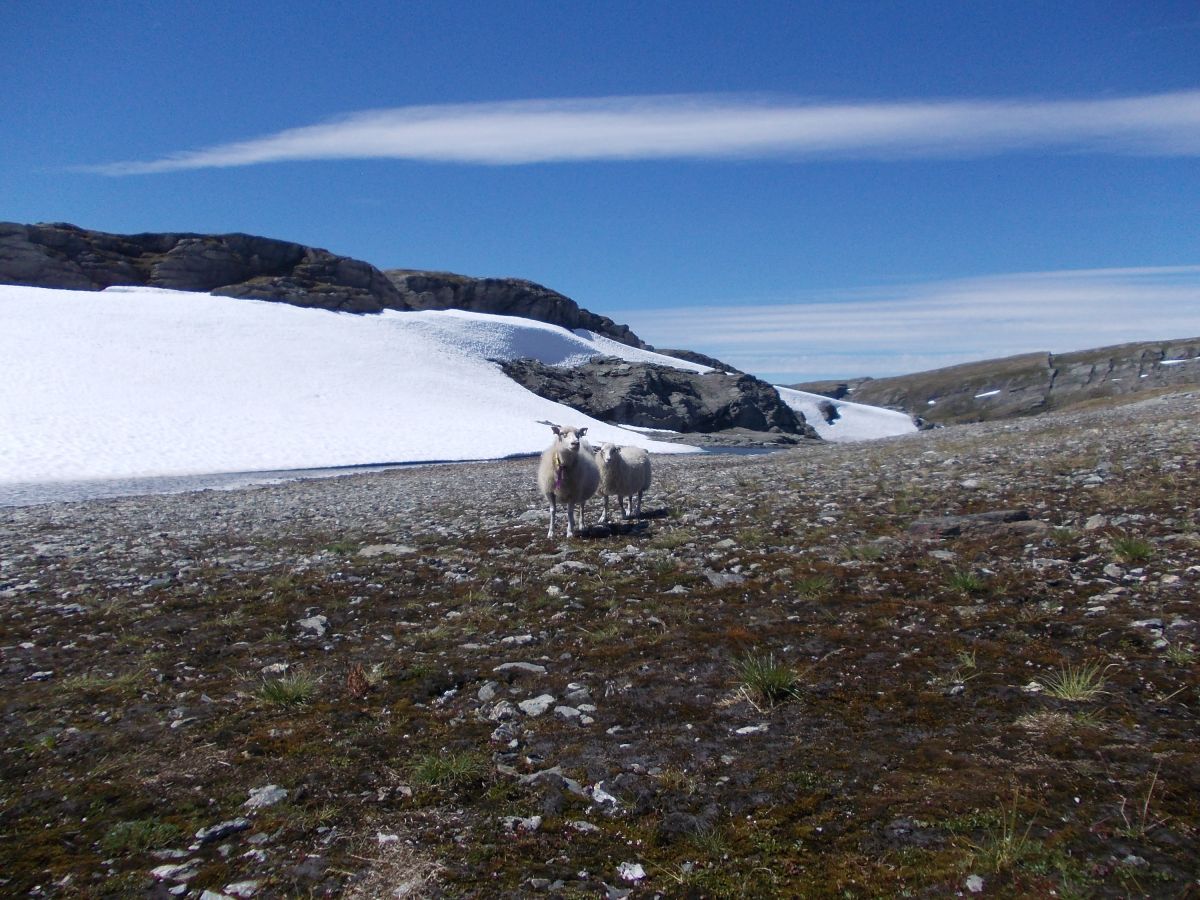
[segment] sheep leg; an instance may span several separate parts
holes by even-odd
[[[608,494],[603,495],[604,507],[603,522],[607,524],[610,520],[609,513]]]
[[[642,517],[642,502],[643,492],[639,490],[637,497],[637,509],[636,518],[641,519]],[[633,499],[631,496],[630,501],[631,511],[632,513]]]
[[[556,514],[557,508],[556,499],[552,493],[549,498],[551,509],[551,516],[548,534],[548,538],[553,538],[555,531]]]
[[[575,533],[574,524],[574,513],[575,503],[568,501],[567,506],[567,537],[573,537]]]

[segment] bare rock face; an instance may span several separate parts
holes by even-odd
[[[694,351],[683,349],[666,349],[654,347],[653,352],[706,366],[721,371],[734,374],[744,374],[742,371],[714,357]]]
[[[409,309],[459,309],[499,315],[508,315],[533,319],[573,330],[586,329],[634,347],[648,348],[627,326],[583,309],[568,297],[531,281],[512,278],[473,278],[456,274],[399,269],[392,269],[385,272]]]
[[[613,358],[597,358],[577,367],[557,368],[527,358],[503,363],[504,372],[535,394],[564,404],[606,422],[684,432],[714,432],[737,428],[818,437],[801,415],[784,404],[773,387],[753,377],[719,372],[700,374],[652,364],[636,364]]]
[[[79,290],[101,290],[112,285],[142,285],[272,301],[345,312],[372,313],[384,310],[460,309],[529,318],[572,329],[586,329],[635,347],[647,347],[628,327],[581,308],[572,299],[535,283],[519,279],[475,278],[453,274],[398,270],[384,272],[366,262],[295,243],[243,234],[152,233],[121,235],[88,230],[64,223],[29,225],[0,222],[0,283]]]
[[[408,308],[384,273],[367,263],[298,244],[243,234],[207,235],[180,233],[156,233],[121,235],[85,230],[69,224],[27,225],[0,222],[0,283],[81,290],[100,290],[113,285],[142,285],[285,302],[298,305],[361,313]]]

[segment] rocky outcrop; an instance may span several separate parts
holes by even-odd
[[[243,234],[148,233],[125,235],[94,231],[63,223],[29,225],[0,222],[0,283],[80,290],[101,290],[112,285],[142,285],[288,303],[294,305],[357,313],[375,313],[384,310],[460,309],[529,318],[572,329],[583,328],[635,347],[647,347],[628,327],[583,309],[570,298],[535,283],[519,279],[475,278],[453,274],[404,270],[383,271],[363,261],[295,243]]]
[[[0,222],[0,282],[77,290],[99,290],[114,285],[142,285],[285,302],[295,305],[362,313],[408,308],[393,285],[380,270],[364,262],[295,243],[242,234],[206,235],[187,233],[154,233],[119,235],[87,230],[68,224],[26,225]]]
[[[473,278],[455,274],[390,268],[385,273],[409,309],[459,309],[491,314],[516,316],[540,321],[570,329],[587,329],[628,345],[640,348],[648,347],[628,327],[583,309],[568,297],[531,281],[512,278]]]
[[[1091,400],[1200,383],[1200,337],[1168,341],[1133,343],[1063,354],[1035,353],[960,365],[911,375],[837,383],[827,382],[793,386],[798,389],[877,406],[899,409],[937,424],[984,421],[1030,415]]]
[[[598,358],[576,367],[551,367],[529,358],[502,363],[505,372],[535,394],[564,404],[605,422],[684,432],[713,432],[739,428],[758,432],[767,431],[818,437],[801,415],[784,404],[773,387],[751,376],[714,372],[700,374],[652,364],[636,364],[613,358]]]
[[[742,371],[716,358],[693,351],[681,349],[665,349],[653,347],[654,352],[664,355],[710,367],[719,371],[736,374],[744,374]]]

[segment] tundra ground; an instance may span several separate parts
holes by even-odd
[[[468,897],[839,897],[922,896],[1197,897],[1200,868],[1200,395],[1192,392],[855,445],[815,444],[764,456],[657,457],[644,520],[550,542],[530,460],[410,469],[265,487],[0,510],[0,892],[7,896]]]

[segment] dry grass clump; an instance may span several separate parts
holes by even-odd
[[[393,840],[379,846],[378,855],[369,861],[369,867],[364,877],[352,885],[343,896],[350,900],[378,900],[382,898],[404,898],[408,900],[443,896],[440,886],[445,867],[435,858],[400,840]]]

